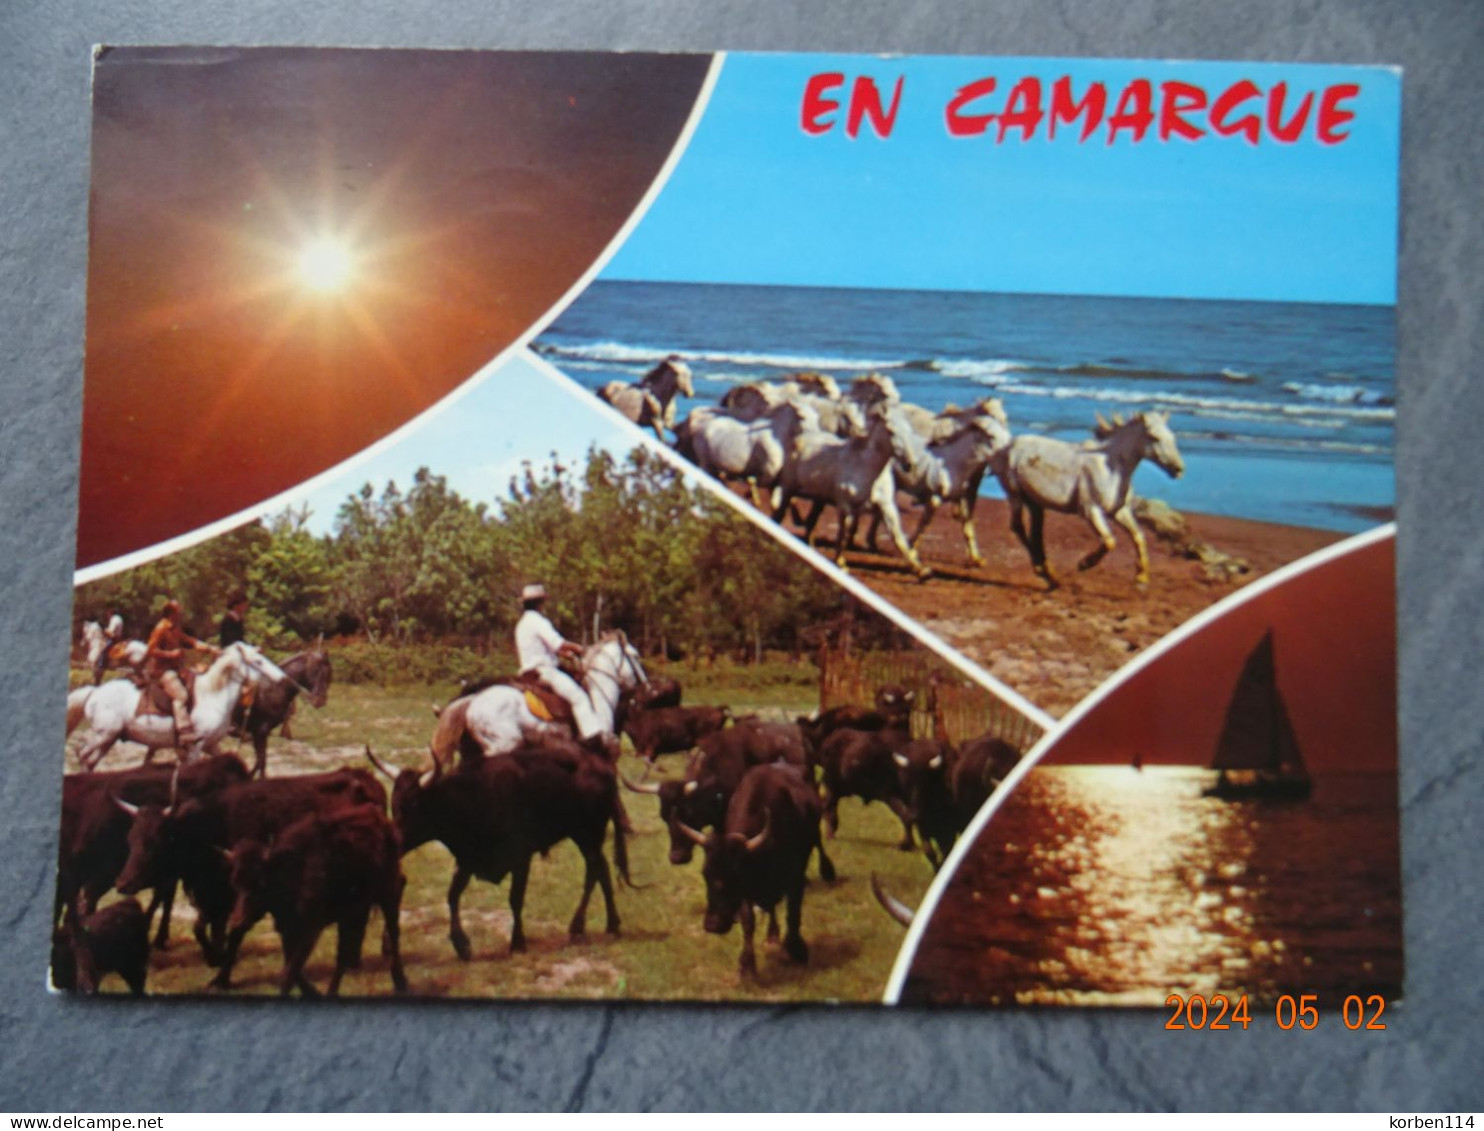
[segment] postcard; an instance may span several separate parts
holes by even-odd
[[[1381,67],[1064,59],[103,47],[95,54],[91,239],[75,621],[52,974],[57,989],[107,993],[1165,1006],[1188,1027],[1325,1008],[1374,1019],[1402,992],[1394,603],[1394,326],[1400,73]]]

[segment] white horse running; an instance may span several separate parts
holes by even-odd
[[[629,384],[619,381],[609,382],[598,391],[598,396],[640,427],[652,427],[661,443],[665,441],[664,429],[675,429],[675,401],[680,394],[689,397],[695,396],[692,374],[688,366],[672,356],[655,367],[639,383]]]
[[[844,553],[865,508],[875,505],[898,550],[921,579],[930,574],[904,536],[889,479],[893,459],[905,462],[913,460],[915,438],[903,419],[885,401],[872,406],[866,414],[868,430],[865,436],[843,438],[820,432],[807,432],[797,440],[791,461],[780,483],[781,492],[772,517],[779,523],[794,497],[809,499],[814,504],[804,525],[809,538],[825,505],[833,505],[840,514],[835,563],[844,568]],[[876,485],[885,474],[889,486],[883,491]]]
[[[177,746],[178,738],[174,718],[168,714],[137,714],[141,692],[130,680],[117,679],[96,687],[77,688],[68,695],[68,734],[85,718],[92,734],[77,756],[84,770],[91,772],[120,738],[146,746],[146,764],[157,749]],[[193,761],[205,752],[216,753],[217,743],[230,732],[233,710],[247,681],[265,678],[275,683],[285,679],[283,671],[253,646],[240,641],[225,648],[208,669],[196,678],[191,718],[197,739],[182,755],[182,761]]]
[[[1020,434],[991,465],[1009,500],[1012,529],[1028,551],[1035,571],[1052,589],[1058,584],[1046,560],[1043,535],[1044,510],[1081,514],[1097,533],[1100,544],[1078,561],[1080,570],[1092,569],[1116,544],[1107,521],[1109,515],[1129,533],[1137,551],[1136,585],[1149,583],[1149,563],[1146,543],[1131,509],[1133,475],[1140,461],[1146,456],[1173,478],[1183,475],[1184,465],[1173,433],[1168,426],[1168,413],[1143,412],[1126,421],[1116,416],[1111,424],[1099,417],[1095,440],[1078,445],[1042,436]],[[1030,532],[1025,531],[1022,511],[1030,510]]]
[[[809,405],[792,399],[783,399],[754,419],[743,420],[719,409],[701,408],[693,410],[677,432],[677,449],[703,470],[721,479],[741,479],[748,483],[754,505],[763,508],[760,489],[774,487],[784,475],[799,437],[819,429],[817,416]]]
[[[441,712],[432,745],[433,760],[446,771],[457,752],[459,740],[466,731],[489,757],[511,753],[526,743],[554,737],[572,737],[566,725],[548,721],[533,714],[520,687],[500,683],[453,702]],[[575,707],[579,732],[600,735],[607,744],[616,738],[615,717],[621,695],[648,681],[638,653],[621,632],[608,632],[584,651],[582,684],[593,706],[587,715]]]
[[[946,502],[954,504],[957,517],[962,526],[971,564],[978,567],[986,564],[978,548],[972,513],[985,470],[1012,444],[1012,436],[1001,419],[987,414],[958,417],[957,430],[946,438],[927,444],[911,463],[894,465],[891,471],[894,477],[893,489],[908,494],[921,505],[921,516],[909,544],[916,550],[939,505]],[[874,550],[878,523],[874,520],[867,542]]]
[[[85,621],[82,627],[82,636],[87,664],[90,670],[95,669],[103,650],[111,644],[98,621]],[[116,641],[117,654],[114,658],[131,667],[138,668],[143,662],[148,649],[144,641],[137,640]]]

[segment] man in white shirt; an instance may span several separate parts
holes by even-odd
[[[514,635],[521,673],[532,673],[571,705],[580,737],[589,738],[599,731],[591,701],[584,689],[558,667],[558,661],[564,656],[581,659],[582,647],[565,640],[541,610],[548,596],[542,584],[525,585],[522,594],[523,614],[516,624]]]
[[[101,683],[102,678],[111,662],[110,652],[123,640],[124,626],[122,618],[115,608],[110,607],[104,633],[103,646],[95,662],[93,682],[95,686]]]

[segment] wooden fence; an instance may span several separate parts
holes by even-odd
[[[877,689],[891,683],[915,692],[911,731],[916,739],[934,736],[933,703],[937,704],[951,741],[958,744],[987,733],[1008,742],[1023,754],[1042,736],[1042,728],[949,664],[924,651],[845,651],[825,647],[819,651],[821,711],[842,704],[873,705]]]

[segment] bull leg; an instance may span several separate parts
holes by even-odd
[[[766,941],[770,944],[777,944],[780,937],[780,933],[776,911],[776,905],[768,907],[768,928]]]
[[[246,933],[246,929],[228,931],[221,953],[221,960],[217,975],[212,981],[211,987],[224,990],[230,989],[230,980],[242,939]]]
[[[173,907],[173,901],[176,889],[176,882],[172,880],[163,886],[163,895],[160,886],[155,889],[151,904],[146,914],[146,922],[152,917],[158,907],[161,911],[161,916],[153,944],[156,949],[163,950],[169,947],[169,931]]]
[[[383,954],[391,958],[391,974],[395,993],[406,993],[408,985],[400,953],[400,908],[406,882],[399,870],[391,890],[381,905],[384,923]]]
[[[1136,585],[1147,585],[1149,581],[1149,561],[1146,541],[1131,508],[1126,504],[1114,513],[1114,518],[1129,534],[1135,546],[1138,559],[1138,568],[1135,579]]]
[[[837,877],[834,865],[827,855],[816,826],[814,830],[815,842],[814,846],[817,852],[820,876],[826,883],[833,883]]]
[[[827,834],[830,839],[834,839],[837,835],[838,829],[838,808],[839,796],[836,783],[826,774],[824,786],[824,819],[827,829]]]
[[[588,849],[584,848],[582,852],[585,867],[583,889],[579,903],[569,924],[569,940],[575,943],[586,938],[585,920],[589,900],[597,881],[596,870],[592,854]]]
[[[280,983],[280,994],[285,997],[289,996],[296,985],[299,989],[305,999],[314,999],[322,996],[304,974],[304,969],[318,939],[318,931],[294,932],[294,940],[284,939],[285,968]]]
[[[266,754],[269,736],[267,730],[251,734],[255,757],[255,761],[250,777],[261,779],[266,778]]]
[[[450,915],[450,940],[459,958],[463,961],[469,961],[471,957],[471,950],[468,937],[461,925],[460,916],[460,901],[463,893],[472,879],[472,874],[460,867],[456,869],[448,891],[447,898]]]
[[[897,798],[888,798],[885,803],[897,816],[903,825],[904,831],[903,838],[898,847],[901,851],[914,851],[917,847],[914,831],[913,816],[910,808]]]
[[[879,552],[878,539],[879,529],[881,520],[879,512],[873,512],[871,522],[866,536],[865,547],[870,552]]]
[[[1084,517],[1092,525],[1100,540],[1099,545],[1085,555],[1078,563],[1078,569],[1082,571],[1088,570],[1098,565],[1105,555],[1114,549],[1116,544],[1101,508],[1089,507],[1084,513]],[[1141,570],[1145,563],[1141,562]]]
[[[335,968],[327,992],[328,997],[337,997],[344,972],[348,969],[358,969],[361,964],[361,957],[369,912],[368,905],[359,909],[337,923],[337,951]]]
[[[525,952],[527,946],[523,930],[523,907],[530,866],[530,857],[528,856],[516,862],[511,874],[510,904],[513,922],[510,943],[510,953]]]
[[[801,871],[786,894],[786,933],[784,939],[784,949],[787,956],[792,962],[799,964],[807,964],[809,960],[808,948],[800,933],[804,883]]]
[[[606,911],[605,932],[611,936],[617,936],[620,932],[621,921],[616,908],[615,894],[610,870],[606,858],[602,855],[601,843],[594,853],[598,882],[604,898]]]
[[[739,962],[739,974],[744,981],[756,977],[757,967],[754,945],[755,917],[753,905],[749,902],[743,902],[739,914],[743,937],[743,947]]]

